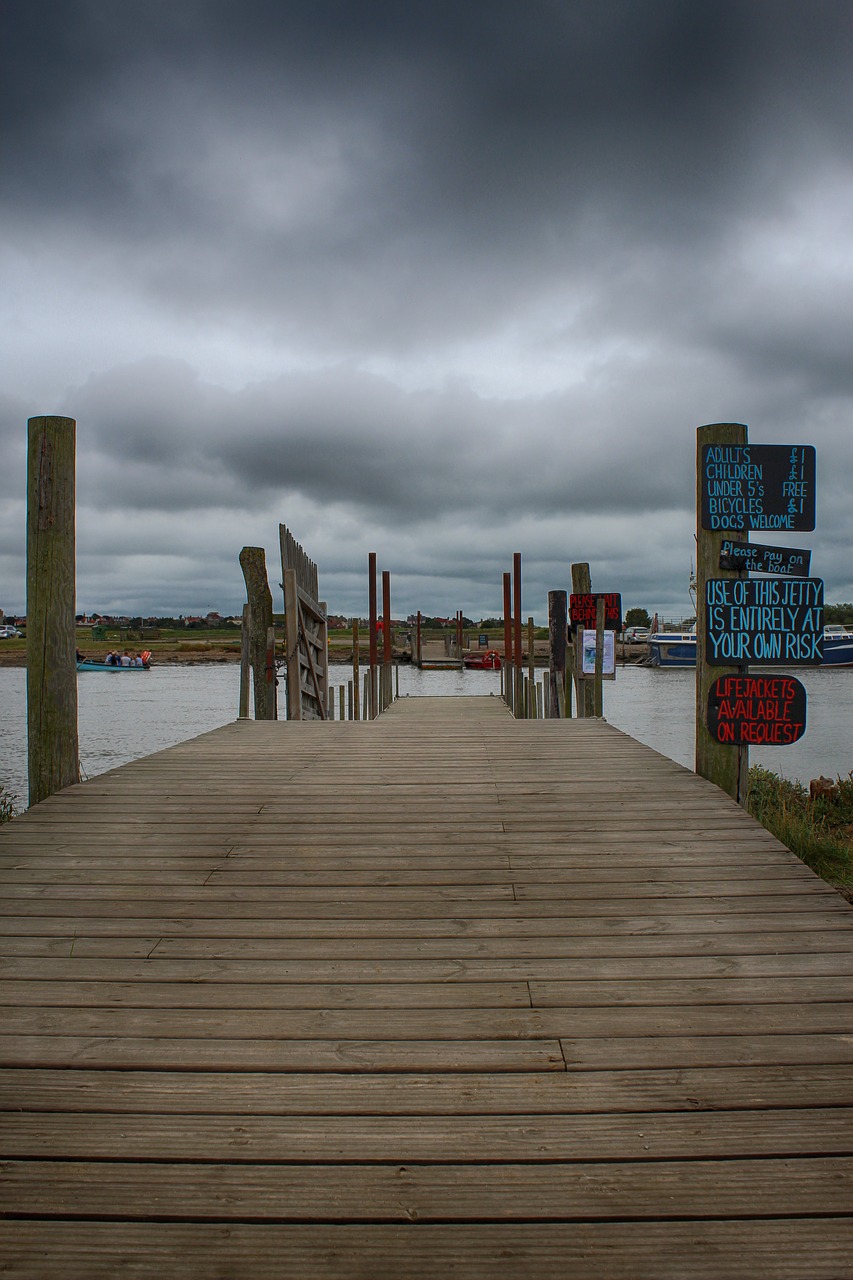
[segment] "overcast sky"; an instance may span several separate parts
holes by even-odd
[[[548,589],[569,586],[571,561],[590,561],[594,587],[670,617],[689,613],[688,580],[693,552],[695,427],[707,422],[744,421],[754,443],[813,443],[818,455],[817,531],[756,539],[810,547],[829,601],[853,601],[853,358],[853,8],[845,0],[125,0],[0,0],[0,70],[3,362],[0,384],[0,608],[25,608],[26,418],[64,414],[78,421],[78,609],[128,613],[236,611],[244,599],[240,547],[263,544],[279,609],[278,521],[285,522],[319,567],[321,591],[333,613],[366,613],[368,551],[392,574],[392,612],[499,614],[502,576],[516,550],[524,555],[524,612],[544,618]]]

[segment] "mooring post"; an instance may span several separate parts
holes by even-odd
[[[359,618],[353,618],[352,625],[353,653],[353,711],[351,717],[356,720],[361,719],[360,702],[360,659]]]
[[[513,553],[513,642],[515,665],[515,673],[513,703],[513,709],[515,717],[520,717],[524,715],[523,705],[524,691],[523,684],[521,614],[521,598],[522,594],[521,571],[521,553]]]
[[[265,664],[266,700],[265,705],[266,719],[276,719],[277,707],[276,684],[275,649],[276,642],[274,626],[270,625],[267,629]]]
[[[387,709],[392,700],[392,685],[391,662],[392,654],[390,572],[383,569],[382,576],[383,608],[383,638],[381,710]]]
[[[535,653],[534,620],[531,616],[527,619],[528,666],[528,675],[530,698],[527,708],[527,718],[536,718],[535,688],[536,684],[535,673]]]
[[[273,657],[271,680],[268,669],[268,634],[273,625],[272,598],[267,577],[264,549],[257,547],[243,547],[239,558],[246,586],[249,612],[249,650],[253,676],[254,716],[256,720],[276,720],[276,692]],[[298,653],[288,656],[288,667],[292,661],[298,662]],[[294,716],[294,709],[291,704],[290,715]]]
[[[549,638],[549,681],[548,696],[546,700],[548,718],[563,718],[565,714],[565,692],[567,629],[567,592],[562,590],[548,592]]]
[[[249,718],[250,653],[250,633],[249,610],[248,604],[244,604],[242,612],[240,674],[239,703],[239,719]]]
[[[513,694],[514,690],[513,665],[512,594],[511,575],[508,571],[502,574],[503,594],[504,650],[502,672],[502,692],[505,700],[511,710],[513,709]]]
[[[749,576],[740,571],[721,569],[719,564],[722,540],[732,536],[730,532],[716,532],[703,529],[701,519],[702,497],[702,450],[705,445],[742,446],[747,444],[747,426],[735,423],[717,423],[699,427],[697,431],[696,497],[697,570],[696,575],[696,695],[695,772],[716,784],[742,805],[746,805],[748,786],[748,747],[719,743],[707,729],[707,705],[711,685],[717,677],[744,674],[748,668],[738,665],[712,666],[707,662],[706,645],[706,584],[709,578],[740,579]]]
[[[600,596],[596,601],[596,625],[595,662],[593,688],[594,698],[594,715],[598,718],[603,718],[603,667],[605,616],[605,603],[604,598]]]
[[[374,719],[378,714],[378,705],[376,679],[378,660],[377,617],[377,554],[370,552],[368,570],[369,612],[369,718]]]
[[[45,416],[28,419],[26,641],[29,802],[32,806],[55,792],[80,781],[77,708],[75,506],[76,420],[57,416]]]
[[[573,644],[577,714],[580,719],[595,716],[594,690],[592,681],[583,679],[581,645],[578,639],[579,632],[575,630]],[[589,563],[581,562],[571,565],[573,593],[578,594],[589,594],[592,590]]]

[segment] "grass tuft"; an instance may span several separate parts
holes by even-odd
[[[748,810],[756,819],[824,880],[836,886],[851,886],[853,880],[853,771],[845,779],[837,778],[837,799],[822,798],[811,800],[807,787],[754,765],[749,772]]]
[[[10,821],[17,815],[17,809],[10,794],[0,784],[0,824]]]

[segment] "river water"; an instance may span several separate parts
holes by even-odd
[[[78,678],[80,758],[85,777],[90,777],[227,723],[237,716],[239,675],[237,664],[156,667],[147,672],[121,674],[87,673]],[[693,762],[695,672],[691,670],[666,670],[629,666],[618,668],[616,681],[605,683],[604,712],[608,722],[689,768]],[[751,749],[750,761],[804,782],[819,775],[846,776],[853,767],[853,669],[799,669],[797,675],[808,691],[808,726],[805,736],[793,746]],[[0,669],[0,783],[23,809],[26,803],[26,672],[21,669]],[[400,696],[459,696],[500,692],[500,675],[493,672],[423,671],[404,665],[399,668]],[[345,665],[331,668],[332,685],[344,684],[352,673]]]

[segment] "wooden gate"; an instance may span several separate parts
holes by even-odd
[[[325,604],[319,602],[318,569],[284,525],[279,524],[285,613],[285,646],[288,720],[326,719],[328,704],[328,630]]]

